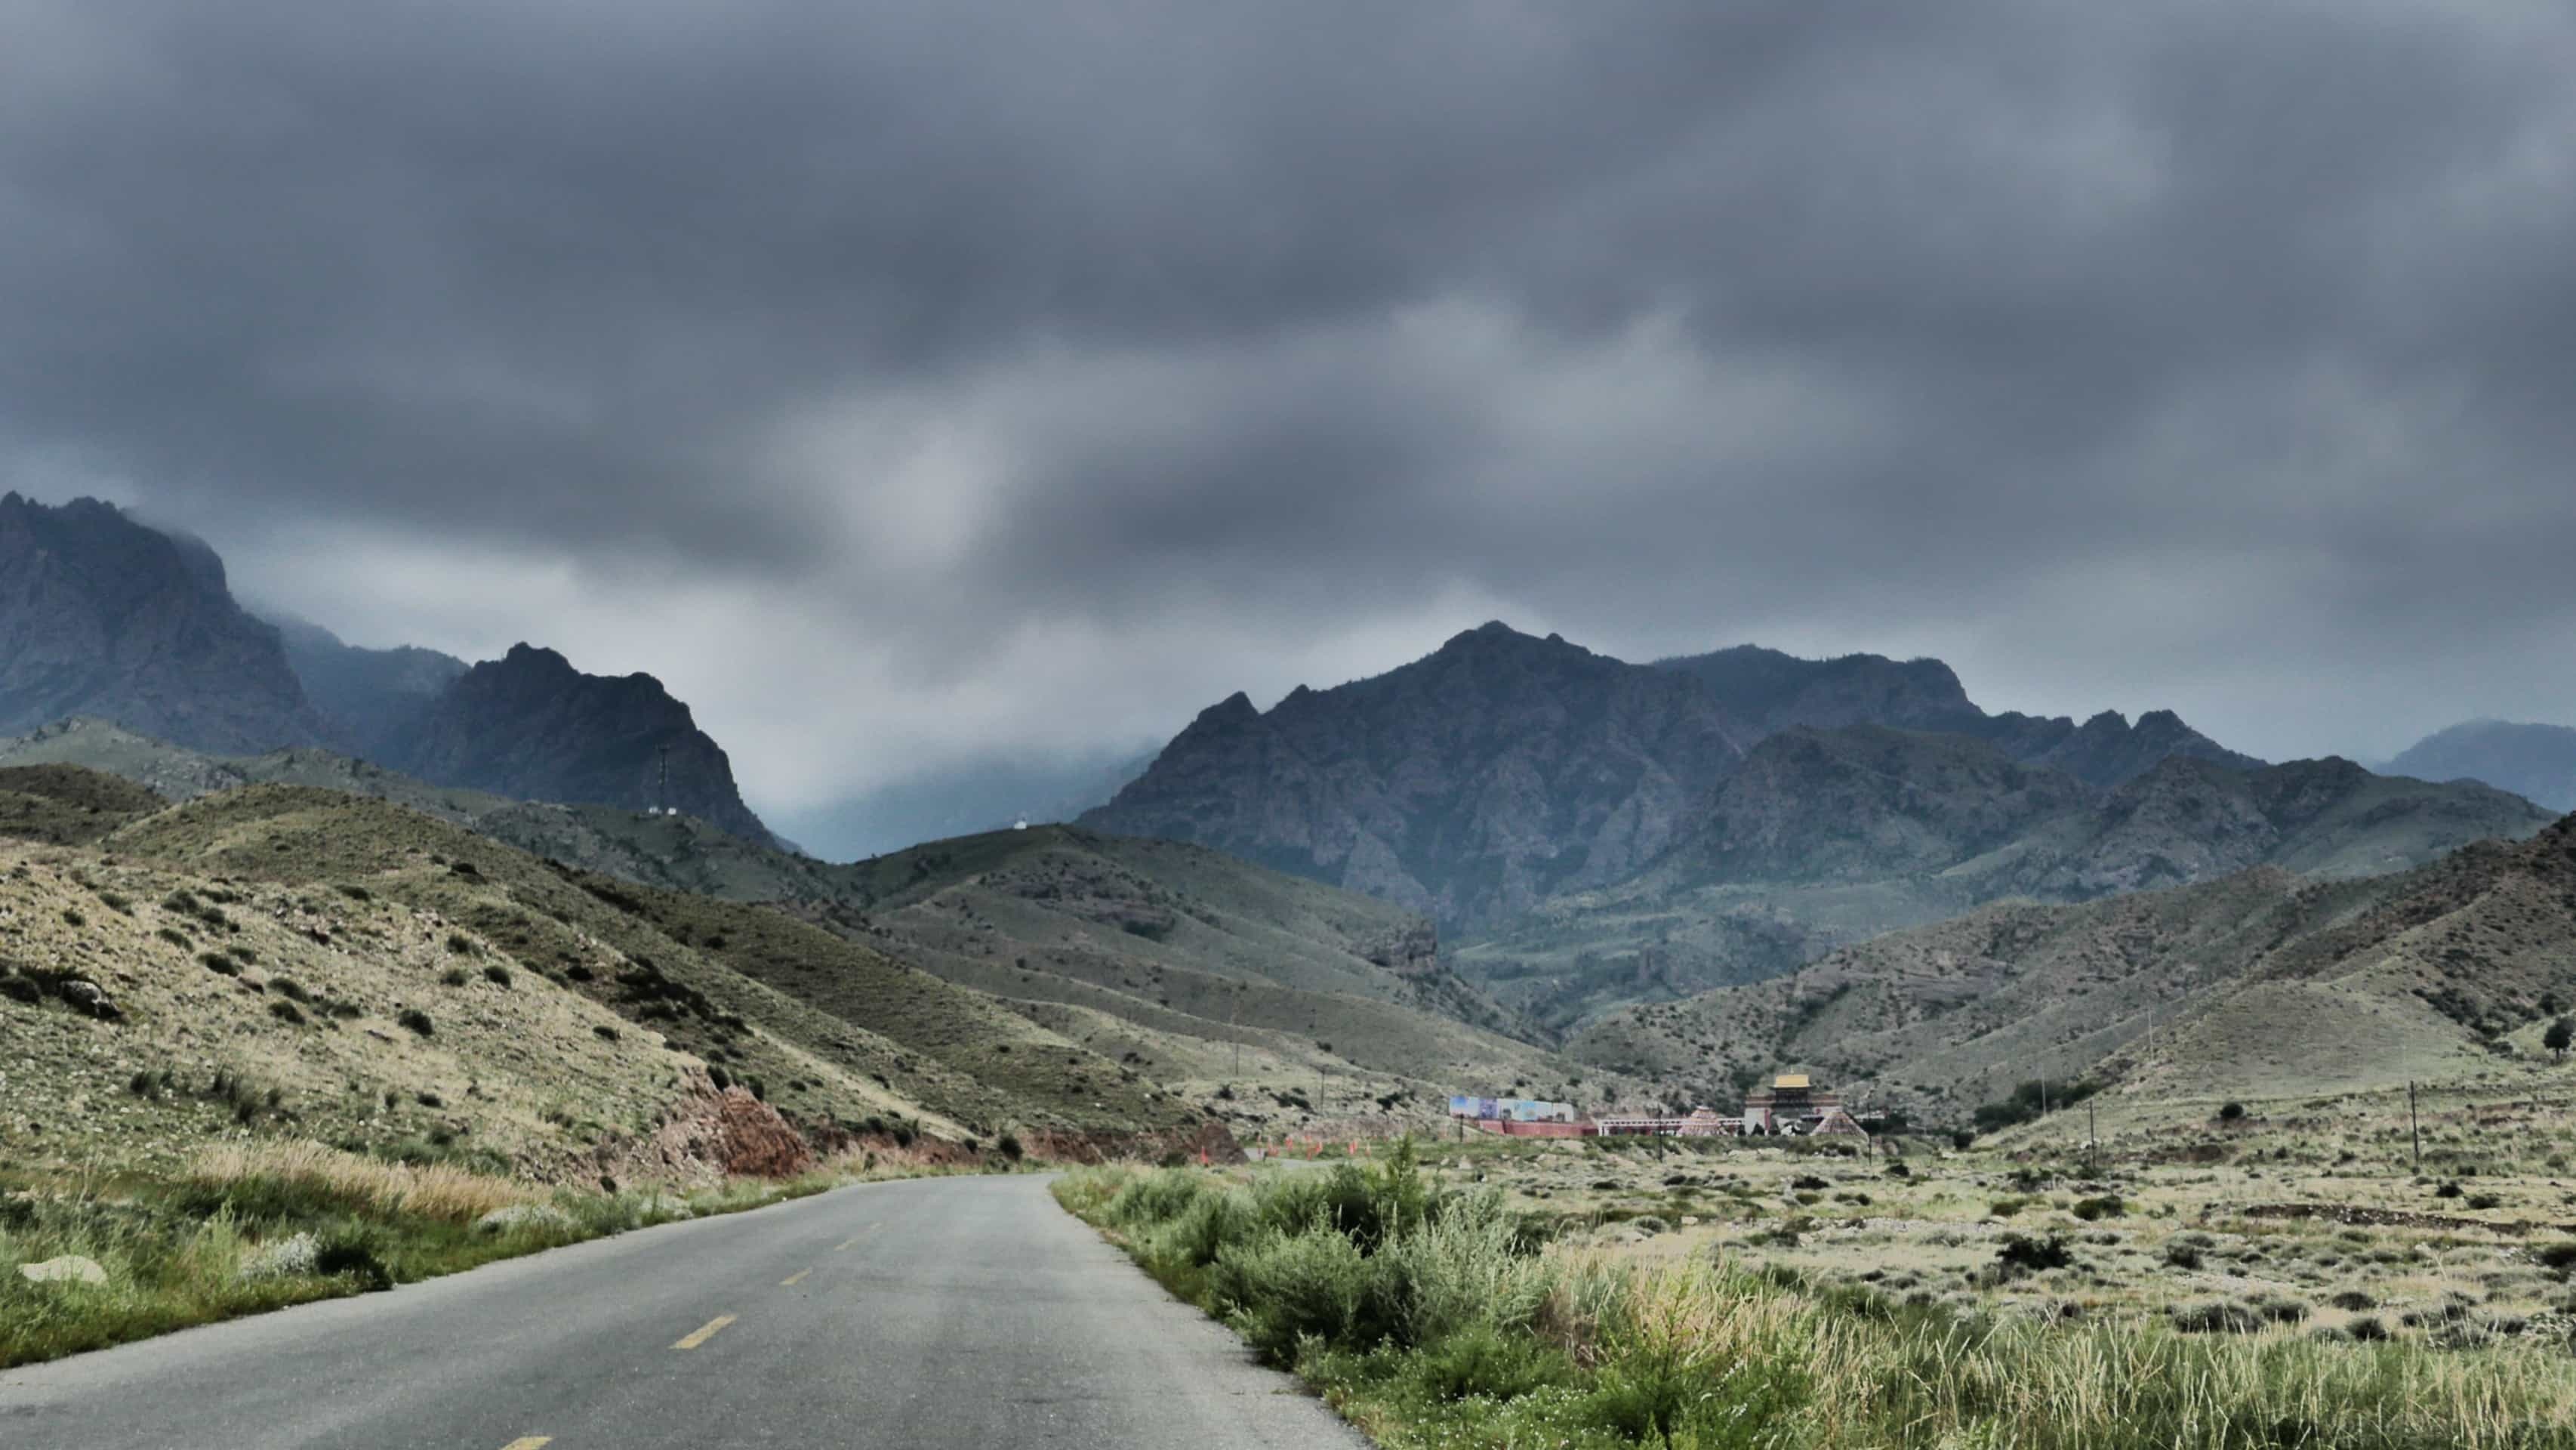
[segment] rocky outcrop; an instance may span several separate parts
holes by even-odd
[[[1556,890],[1620,880],[1666,850],[1691,823],[1715,784],[1740,757],[1746,732],[1693,677],[1621,662],[1550,636],[1540,640],[1492,623],[1453,638],[1433,655],[1384,675],[1322,691],[1301,687],[1265,714],[1240,693],[1203,712],[1140,777],[1081,823],[1101,830],[1193,841],[1400,903],[1448,923],[1488,921],[1523,909]]]
[[[54,508],[12,494],[0,496],[0,735],[14,735],[76,715],[98,716],[144,734],[205,750],[237,753],[322,742],[325,730],[288,663],[277,630],[241,610],[228,591],[222,564],[205,545],[148,528],[109,504],[85,498]]]
[[[772,1107],[741,1087],[716,1088],[701,1070],[691,1072],[688,1094],[661,1110],[647,1134],[632,1140],[620,1138],[603,1143],[593,1156],[594,1171],[604,1182],[622,1185],[654,1182],[706,1186],[732,1176],[789,1178],[812,1169],[819,1160],[809,1140]]]
[[[2263,762],[2222,747],[2167,710],[2150,711],[2133,724],[2117,712],[2104,711],[2079,724],[2069,717],[2039,717],[2010,712],[1990,715],[1971,701],[1951,667],[1936,659],[1895,660],[1867,653],[1813,661],[1750,645],[1658,662],[1658,666],[1705,682],[1728,711],[1764,736],[1802,727],[1831,731],[1862,724],[1968,736],[1988,742],[2012,761],[2060,771],[2101,790],[2115,787],[2177,755],[2251,769]]]
[[[1729,711],[1764,737],[1794,728],[1837,729],[1861,723],[1917,730],[1958,731],[1974,728],[1988,717],[1972,703],[1951,667],[1932,658],[1898,661],[1872,654],[1855,654],[1827,660],[1806,660],[1760,646],[1743,645],[1707,654],[1660,660],[1657,667],[1696,678],[1708,686]]]
[[[764,846],[782,847],[741,799],[726,752],[696,725],[691,711],[648,674],[612,678],[582,674],[557,652],[520,644],[502,660],[479,663],[457,679],[387,743],[387,766],[436,784],[469,788],[530,800],[678,810]]]
[[[2243,770],[2261,769],[2265,762],[2227,749],[2187,725],[2171,710],[2146,712],[2133,725],[2117,712],[2102,711],[2079,726],[2066,717],[2043,718],[2014,714],[1998,715],[1963,732],[1991,742],[2015,760],[2059,770],[2102,790],[2128,783],[2169,758],[2192,759]]]

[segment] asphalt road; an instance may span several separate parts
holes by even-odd
[[[1222,1450],[1362,1446],[1365,1442],[1284,1376],[1254,1366],[1234,1336],[1170,1297],[1051,1200],[1040,1178],[933,1179],[855,1187],[767,1209],[645,1230],[378,1294],[301,1307],[0,1374],[0,1445],[13,1450],[260,1450],[270,1447],[362,1447],[366,1450],[723,1450],[727,1447],[1087,1447],[1091,1450]]]

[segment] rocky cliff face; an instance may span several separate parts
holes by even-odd
[[[780,844],[741,800],[726,753],[695,724],[692,712],[647,674],[613,678],[581,674],[558,652],[520,644],[502,660],[482,662],[465,672],[390,740],[388,765],[436,784],[471,788],[527,799],[642,809],[669,806],[763,845]],[[667,760],[668,790],[660,785]]]
[[[145,527],[107,503],[84,499],[54,508],[12,494],[0,498],[0,734],[19,734],[77,714],[98,717],[149,735],[206,750],[244,752],[321,742],[325,731],[286,659],[277,631],[243,611],[230,596],[220,561],[201,545]]]
[[[1658,666],[1705,682],[1728,712],[1764,737],[1801,726],[1830,731],[1861,724],[1964,735],[1987,741],[2012,760],[2063,772],[2098,789],[2115,788],[2171,756],[2204,759],[2244,769],[2263,762],[2226,749],[2189,726],[2171,711],[2151,711],[2132,724],[2117,712],[2102,712],[2079,724],[2069,717],[2040,717],[2011,712],[1990,715],[1971,701],[1951,667],[1934,659],[1898,660],[1860,653],[1829,660],[1806,660],[1749,644],[1704,655],[1663,660]]]
[[[2228,749],[2188,726],[2171,710],[2146,712],[2133,725],[2117,712],[2105,711],[2078,725],[2066,717],[2043,718],[2011,713],[1989,717],[1983,724],[1967,727],[1964,732],[1989,741],[2015,760],[2062,771],[2099,789],[2116,788],[2171,758],[2195,759],[2241,770],[2260,769],[2266,762]]]
[[[1193,841],[1398,902],[1447,922],[1480,922],[1521,910],[1554,891],[1619,880],[1663,852],[1692,824],[1718,779],[1740,758],[1745,731],[1694,678],[1613,660],[1555,638],[1536,639],[1494,623],[1455,637],[1430,657],[1375,678],[1321,691],[1301,687],[1265,715],[1239,694],[1207,710],[1173,741],[1147,772],[1082,822],[1099,830]]]
[[[1871,880],[1937,870],[2002,846],[2047,821],[2085,812],[2093,792],[2063,772],[2021,765],[1980,740],[1862,725],[1834,731],[1797,727],[1762,742],[1719,791],[1692,849],[1707,879],[1781,881]]]
[[[2526,797],[2541,806],[2562,811],[2576,811],[2576,730],[2564,726],[2484,720],[2449,727],[2408,748],[2386,767],[2389,774],[2433,781],[2470,779]]]
[[[1899,662],[1879,655],[1857,654],[1829,660],[1806,660],[1758,646],[1744,645],[1708,654],[1660,660],[1657,667],[1694,677],[1707,685],[1732,714],[1764,737],[1801,726],[1829,730],[1857,724],[1878,724],[1913,730],[1960,731],[1973,729],[1988,718],[1970,701],[1951,667],[1933,658]]]
[[[432,782],[535,800],[642,808],[666,804],[766,846],[782,845],[742,803],[724,752],[695,725],[689,710],[647,675],[607,680],[578,673],[559,655],[522,646],[506,659],[475,667],[426,649],[357,650],[311,624],[271,625],[244,612],[229,593],[224,564],[203,542],[150,528],[93,499],[50,508],[12,493],[0,498],[0,737],[43,731],[78,716],[93,735],[113,728],[224,757],[326,745]],[[103,737],[90,743],[111,762],[121,747]],[[671,780],[667,800],[658,791],[666,746]]]

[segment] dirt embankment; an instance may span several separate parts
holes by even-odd
[[[820,1161],[814,1146],[770,1105],[738,1086],[719,1090],[701,1076],[691,1084],[695,1090],[661,1109],[651,1130],[639,1138],[609,1140],[593,1154],[593,1166],[602,1181],[620,1186],[649,1180],[707,1187],[729,1176],[788,1177],[810,1170]]]

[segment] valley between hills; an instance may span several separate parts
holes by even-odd
[[[1734,1103],[1777,1070],[1812,1073],[1866,1107],[1890,1142],[2055,1152],[2073,1099],[2135,1142],[2202,1130],[2220,1105],[2382,1099],[2414,1082],[2501,1105],[2564,1096],[2563,1024],[2576,996],[2576,820],[2474,777],[2432,781],[2333,759],[2268,763],[2229,750],[2167,713],[2054,720],[1981,710],[1938,660],[1802,659],[1749,647],[1639,665],[1489,623],[1390,673],[1254,706],[1239,694],[1205,711],[1145,764],[1099,775],[1076,821],[1013,823],[834,863],[797,849],[744,806],[726,754],[650,676],[597,679],[537,645],[478,666],[422,650],[354,650],[314,626],[261,622],[232,603],[212,553],[89,504],[50,510],[11,498],[0,534],[29,570],[0,636],[89,639],[90,652],[24,651],[0,679],[16,738],[0,740],[0,1175],[31,1203],[102,1172],[173,1212],[229,1181],[362,1184],[401,1201],[444,1173],[492,1212],[571,1215],[493,1237],[387,1208],[399,1242],[364,1259],[400,1279],[683,1212],[717,1212],[848,1179],[1107,1159],[1238,1161],[1245,1150],[1451,1133],[1449,1095],[1526,1096],[1657,1115]],[[2542,778],[2555,738],[2525,730],[2428,743]],[[259,1308],[273,1291],[240,1277],[177,1320]],[[76,1342],[39,1335],[6,1352],[42,1358]]]

